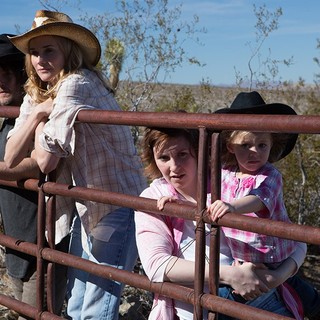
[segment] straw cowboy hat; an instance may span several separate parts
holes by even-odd
[[[237,95],[235,99],[231,104],[230,108],[224,108],[216,110],[215,113],[224,114],[257,114],[280,115],[297,115],[295,111],[289,106],[281,103],[276,103],[266,104],[265,102],[258,92],[254,91],[250,92],[242,92]],[[289,154],[293,149],[298,138],[298,134],[288,134],[287,140],[285,143],[285,147],[278,159],[279,160],[283,158]]]
[[[63,13],[44,10],[37,10],[31,29],[27,32],[21,35],[9,37],[10,41],[21,51],[26,54],[29,53],[29,41],[35,37],[48,35],[59,36],[72,40],[79,46],[83,53],[88,59],[89,62],[94,66],[98,63],[101,53],[101,47],[99,41],[93,33],[81,25],[75,24],[69,16]]]
[[[11,37],[15,35],[11,34],[1,34],[0,37],[0,61],[1,63],[11,61],[15,61],[24,62],[25,55],[20,51],[9,41],[8,37]]]

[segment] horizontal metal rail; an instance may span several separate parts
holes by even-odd
[[[5,235],[0,235],[0,244],[15,250],[35,256],[41,265],[46,261],[74,267],[88,272],[146,290],[157,293],[195,305],[197,315],[202,313],[202,308],[214,311],[210,318],[214,320],[215,312],[223,313],[241,319],[290,319],[275,314],[250,307],[215,296],[214,292],[210,294],[203,293],[200,288],[203,284],[203,275],[195,274],[195,282],[198,287],[194,289],[172,283],[158,283],[150,282],[147,277],[122,270],[100,265],[41,245],[24,242]],[[117,124],[135,126],[144,126],[182,128],[198,128],[202,136],[200,143],[206,144],[206,135],[223,130],[245,130],[316,134],[320,133],[320,116],[296,116],[240,115],[169,113],[96,111],[82,110],[77,117],[79,122]],[[207,217],[202,214],[202,206],[182,205],[169,203],[161,213],[157,208],[155,200],[99,190],[41,181],[29,179],[17,182],[0,180],[0,184],[32,190],[48,195],[56,195],[124,206],[143,211],[181,217],[185,219],[201,221],[205,223],[210,223]],[[253,218],[235,214],[227,214],[213,228],[225,226],[316,244],[320,245],[320,235],[319,228]],[[35,308],[0,294],[0,303],[25,315],[35,319],[55,319],[60,318],[42,309],[39,305]],[[15,107],[1,107],[0,116],[9,118],[18,116],[19,109]],[[203,159],[200,174],[206,165],[208,156],[205,146],[199,154],[199,158]],[[213,190],[213,199],[219,195],[219,180],[212,182]],[[213,241],[212,255],[217,258],[219,250],[219,241]],[[198,196],[198,202],[203,202],[206,191],[204,187]],[[206,173],[199,177],[198,183],[204,185]],[[48,230],[54,229],[54,223],[49,220],[46,226]],[[199,230],[197,241],[203,242],[203,231]],[[217,271],[219,260],[215,258],[214,264]],[[201,254],[197,253],[196,261],[201,259]],[[212,148],[214,149],[217,142],[213,139]],[[39,232],[44,235],[44,226]],[[212,172],[218,172],[218,165]],[[204,269],[200,262],[199,270]],[[212,287],[216,286],[215,279]],[[198,249],[202,252],[200,244]],[[40,292],[44,289],[39,287]]]
[[[45,260],[80,269],[87,272],[116,281],[122,282],[134,287],[157,293],[192,304],[194,299],[194,290],[190,288],[168,282],[160,283],[150,282],[148,278],[145,276],[107,266],[99,265],[93,262],[48,248],[41,249],[41,258]],[[200,303],[203,307],[225,313],[240,319],[255,319],[259,320],[272,319],[290,319],[285,317],[281,317],[272,313],[266,311],[260,310],[258,316],[255,308],[247,307],[249,309],[239,311],[239,303],[223,299],[219,297],[215,297],[209,294],[202,294]],[[21,242],[17,242],[15,239],[5,235],[0,235],[0,242],[7,247],[36,256],[37,245],[33,244]],[[14,299],[12,299],[0,294],[0,303],[9,307],[30,317],[34,317],[37,309],[30,307],[26,308],[25,304],[18,308],[22,304]],[[58,319],[56,316],[51,319]]]
[[[195,220],[196,214],[196,205],[184,204],[168,203],[162,211],[157,210],[157,202],[152,199],[112,192],[108,192],[97,189],[71,186],[72,185],[62,184],[51,182],[45,182],[42,187],[43,191],[47,194],[54,194],[67,197],[84,200],[91,200],[95,202],[107,203],[115,205],[120,205],[132,208],[141,211],[162,214],[170,216],[178,216],[188,220]],[[235,213],[230,213],[220,219],[216,225],[251,231],[268,235],[301,241],[311,244],[320,245],[320,235],[318,227],[303,225],[292,223],[272,221],[267,219],[253,219],[247,216],[239,215]],[[15,187],[19,186],[30,190],[37,191],[38,185],[38,180],[30,179],[18,183],[14,181],[0,180],[0,184]],[[203,215],[203,221],[210,224],[210,219]]]
[[[168,112],[143,112],[117,111],[81,110],[78,115],[77,120],[81,122],[94,123],[116,124],[134,126],[162,127],[175,128],[196,128],[203,127],[209,130],[217,131],[226,130],[248,130],[253,131],[276,132],[315,134],[320,134],[320,116],[316,115],[257,115],[243,114],[239,115],[233,114],[204,114]],[[0,116],[5,117],[16,117],[19,113],[18,107],[1,107]]]

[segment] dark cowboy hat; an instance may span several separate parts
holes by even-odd
[[[276,103],[266,104],[265,102],[258,92],[254,91],[250,92],[242,92],[237,95],[235,99],[231,104],[230,108],[224,108],[216,110],[215,113],[224,114],[255,114],[278,115],[296,115],[296,113],[290,106],[280,103]],[[290,153],[293,149],[298,138],[298,134],[288,134],[288,138],[284,149],[278,160],[282,159]]]
[[[0,37],[0,62],[15,61],[19,61],[23,62],[24,60],[24,54],[15,47],[8,38],[8,36],[15,36],[11,34],[1,34]]]

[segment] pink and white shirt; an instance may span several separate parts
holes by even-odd
[[[261,168],[257,174],[239,179],[236,175],[237,171],[237,167],[222,168],[221,183],[221,200],[229,203],[236,199],[251,195],[257,196],[264,204],[266,209],[259,212],[244,214],[256,218],[270,219],[277,221],[290,222],[284,202],[283,197],[283,192],[282,175],[272,164],[268,163]],[[234,259],[259,263],[276,263],[285,260],[295,249],[296,245],[295,241],[231,228],[223,226],[223,230]]]

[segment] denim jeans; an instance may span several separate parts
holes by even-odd
[[[320,314],[320,295],[318,291],[308,282],[299,277],[300,276],[295,275],[287,280],[287,283],[291,285],[293,287],[300,297],[301,301],[303,305],[304,311],[305,316],[312,319],[318,315]]]
[[[292,313],[288,311],[283,302],[276,289],[273,289],[266,293],[253,300],[245,302],[246,305],[254,307],[281,315],[286,315],[284,316],[292,317]],[[219,288],[219,296],[227,299],[239,302],[243,302],[240,296],[239,301],[232,293],[233,289],[227,286]],[[219,314],[219,320],[234,320],[234,318],[223,314]]]
[[[132,271],[138,257],[135,238],[135,231],[133,209],[121,208],[110,213],[104,217],[92,231],[88,238],[88,243],[90,250],[90,254],[87,254],[82,248],[81,242],[80,221],[78,216],[75,217],[71,233],[70,253],[100,264],[111,266],[121,269]],[[74,320],[86,319],[113,320],[118,319],[119,308],[121,295],[124,285],[118,282],[96,276],[74,268],[70,268],[68,272],[68,303],[67,310],[68,316]]]

